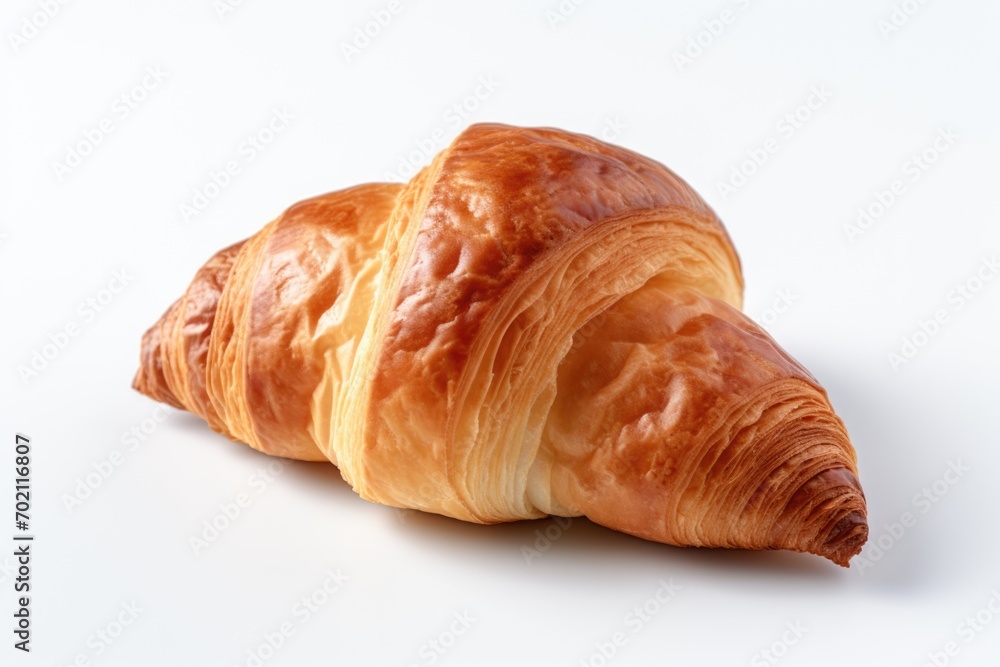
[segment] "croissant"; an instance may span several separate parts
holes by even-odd
[[[198,271],[187,290],[144,335],[134,387],[147,396],[199,415],[212,429],[267,454],[309,461],[331,461],[361,498],[484,524],[556,516],[583,516],[612,529],[671,545],[789,550],[817,554],[845,567],[867,539],[866,504],[848,434],[816,379],[741,312],[743,283],[739,258],[720,220],[690,186],[661,164],[625,149],[565,131],[480,124],[468,128],[407,184],[364,184],[297,203],[250,238],[219,252]]]

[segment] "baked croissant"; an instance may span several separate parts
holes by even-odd
[[[135,388],[154,399],[197,413],[216,431],[271,455],[332,463],[365,500],[483,523],[581,515],[615,530],[673,545],[793,550],[821,555],[845,567],[867,539],[866,506],[849,437],[818,382],[740,310],[743,286],[739,259],[723,226],[708,205],[679,177],[654,160],[585,136],[562,131],[483,124],[469,128],[408,183],[363,185],[299,202],[245,241],[218,252],[197,274],[185,293],[144,336]]]

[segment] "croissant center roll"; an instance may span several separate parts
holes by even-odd
[[[792,550],[817,554],[845,566],[867,539],[866,508],[851,440],[817,381],[740,311],[744,286],[737,253],[716,214],[684,181],[658,162],[588,137],[557,130],[489,125],[472,125],[407,184],[370,184],[331,193],[295,205],[246,241],[221,251],[198,272],[187,291],[145,335],[135,387],[150,397],[195,412],[221,433],[271,455],[334,463],[359,496],[377,502],[486,524],[555,515],[585,516],[612,529],[673,545]]]

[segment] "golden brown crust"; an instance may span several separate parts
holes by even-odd
[[[376,309],[381,319],[369,339],[374,374],[350,410],[365,415],[363,423],[341,433],[340,440],[353,440],[364,464],[347,478],[364,497],[377,501],[440,511],[469,520],[489,522],[543,516],[526,498],[527,472],[538,446],[538,421],[555,387],[555,362],[577,328],[595,313],[657,274],[685,280],[738,305],[742,289],[738,260],[724,229],[711,211],[683,181],[660,164],[587,137],[556,131],[481,125],[469,129],[431,166],[432,185],[410,205],[412,228],[393,249],[400,258]],[[410,460],[433,495],[396,481],[400,459]],[[499,358],[504,359],[506,373],[495,373]]]
[[[134,388],[151,397],[179,408],[186,408],[206,420],[215,430],[225,433],[211,406],[207,393],[205,377],[209,342],[218,302],[236,256],[244,242],[241,241],[218,252],[199,269],[183,296],[168,309],[159,322],[148,330],[143,339],[141,355],[143,361],[133,383]]]
[[[615,529],[670,544],[809,551],[845,565],[867,538],[866,507],[849,438],[816,380],[741,313],[742,279],[738,257],[717,216],[685,182],[660,164],[624,149],[560,130],[478,125],[470,128],[406,185],[374,184],[316,197],[291,208],[252,238],[206,265],[184,297],[146,334],[136,388],[156,399],[193,409],[217,429],[270,454],[334,462],[359,494],[370,500],[484,523],[550,515],[585,516]]]
[[[142,339],[140,353],[140,366],[135,376],[132,384],[133,388],[149,397],[179,409],[186,407],[181,403],[170,389],[167,382],[163,364],[165,355],[161,338],[163,329],[162,324],[171,317],[178,306],[178,301],[171,305],[158,322],[145,332]]]
[[[560,364],[558,396],[546,422],[543,451],[536,465],[548,472],[548,487],[557,505],[621,531],[672,544],[809,551],[846,565],[852,542],[844,530],[851,521],[854,536],[862,535],[865,512],[864,497],[856,477],[856,460],[845,431],[816,380],[745,316],[723,303],[676,287],[649,285],[614,304],[591,329],[578,332],[573,350]]]
[[[332,193],[298,203],[280,216],[261,251],[262,260],[250,296],[253,307],[247,326],[246,404],[258,448],[268,453],[307,460],[327,460],[317,446],[312,432],[312,395],[321,382],[325,368],[324,351],[340,343],[323,337],[361,336],[363,325],[345,334],[342,330],[355,322],[346,318],[348,297],[352,295],[359,273],[381,247],[387,220],[401,186],[390,184],[372,184]]]

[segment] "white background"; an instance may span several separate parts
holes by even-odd
[[[264,665],[430,665],[425,643],[448,634],[455,612],[475,619],[434,665],[601,665],[595,646],[622,631],[627,639],[608,665],[771,664],[758,652],[774,645],[781,665],[921,665],[955,641],[951,665],[993,665],[1000,656],[1000,617],[970,633],[962,620],[984,608],[1000,585],[998,521],[999,278],[984,282],[971,300],[955,296],[1000,249],[996,195],[1000,171],[999,12],[995,2],[909,4],[890,34],[891,0],[836,2],[566,2],[502,2],[409,2],[350,60],[342,48],[386,3],[246,2],[221,17],[211,1],[68,3],[46,21],[37,2],[15,0],[1,9],[0,287],[3,307],[1,541],[11,539],[13,433],[31,435],[33,446],[33,652],[16,653],[8,627],[14,606],[10,556],[0,556],[1,663],[143,665],[245,665],[266,636],[290,621],[295,631]],[[156,404],[129,389],[142,333],[182,291],[201,262],[221,247],[249,235],[297,199],[386,176],[431,136],[436,152],[469,121],[555,126],[605,137],[666,163],[699,190],[725,221],[743,258],[749,311],[823,382],[854,438],[870,511],[872,543],[849,571],[809,555],[688,550],[648,543],[579,521],[563,531],[547,521],[485,527],[377,506],[358,499],[330,465],[291,464],[269,484],[250,478],[271,459],[217,436],[191,415],[173,412],[132,450],[123,438],[130,428],[152,427]],[[241,492],[253,502],[209,547],[195,554],[188,540]],[[231,159],[241,171],[187,224],[180,210]],[[293,607],[339,568],[349,578],[306,623]],[[22,380],[19,369],[72,321],[81,329],[37,374]],[[946,319],[907,362],[893,369],[889,356],[941,309]],[[240,146],[284,107],[295,118],[250,160]],[[861,234],[844,229],[898,178],[900,195]],[[718,187],[771,137],[775,151],[728,197]],[[81,503],[68,510],[67,497],[118,449],[121,464]],[[55,166],[107,117],[113,129],[67,174]],[[625,617],[655,594],[663,578],[683,588],[641,625]],[[133,601],[143,611],[108,647],[95,635]],[[131,279],[97,314],[81,304],[98,297],[122,268]],[[558,538],[529,564],[522,549],[547,529]],[[164,80],[132,94],[148,67],[161,68]],[[698,38],[705,46],[684,67],[674,58]],[[806,628],[794,645],[780,645],[788,622]],[[951,462],[968,468],[954,485],[943,481]],[[942,153],[932,148],[941,129],[957,135]],[[933,164],[914,173],[913,157],[929,149]],[[144,97],[124,118],[121,95]],[[796,111],[804,121],[791,133],[781,123]],[[935,503],[914,498],[937,481]],[[831,94],[804,109],[814,86]],[[889,532],[907,511],[916,525]]]

